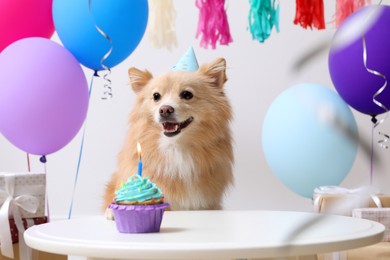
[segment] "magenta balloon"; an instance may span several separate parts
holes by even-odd
[[[329,54],[329,70],[332,81],[339,94],[348,104],[359,112],[373,116],[386,112],[384,108],[374,103],[373,98],[376,93],[384,86],[385,81],[383,77],[380,77],[368,72],[363,63],[363,47],[362,36],[365,35],[367,58],[367,68],[379,72],[385,76],[388,84],[386,88],[375,98],[386,107],[390,110],[390,90],[389,86],[390,74],[390,7],[385,5],[381,6],[374,5],[362,8],[347,18],[338,29],[333,39]]]
[[[10,44],[19,39],[30,37],[39,37],[50,38],[54,32],[54,25],[52,17],[52,0],[0,0],[0,52]]]
[[[7,47],[0,55],[0,132],[12,143],[19,148],[31,154],[46,155],[57,151],[69,143],[78,132],[84,122],[88,107],[88,84],[81,66],[68,50],[53,41],[43,38],[33,37],[35,38],[26,38],[15,42]]]

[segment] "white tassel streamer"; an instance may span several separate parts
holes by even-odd
[[[174,8],[172,0],[149,0],[149,13],[148,36],[152,46],[155,48],[166,48],[170,50],[177,46],[176,32],[175,28],[176,12]]]

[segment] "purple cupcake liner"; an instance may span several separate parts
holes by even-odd
[[[122,233],[144,233],[159,232],[164,212],[166,208],[170,206],[168,203],[164,203],[152,205],[121,205],[113,203],[109,206],[113,211],[115,220],[118,231]]]

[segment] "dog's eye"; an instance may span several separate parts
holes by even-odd
[[[153,94],[153,97],[154,101],[159,101],[161,98],[161,94],[157,92]]]
[[[183,99],[189,100],[193,98],[193,94],[191,92],[187,91],[184,91],[180,93],[180,97]]]

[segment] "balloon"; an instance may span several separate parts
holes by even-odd
[[[263,125],[262,140],[265,157],[272,171],[279,179],[285,185],[294,192],[304,197],[312,198],[314,187],[330,185],[339,185],[349,172],[356,157],[357,147],[356,139],[357,135],[357,125],[352,113],[346,103],[333,91],[323,86],[315,84],[300,84],[289,88],[280,94],[273,102],[267,112]],[[352,137],[347,133],[353,133]]]
[[[0,132],[13,144],[19,148],[31,154],[46,155],[59,150],[72,140],[79,130],[85,119],[88,106],[88,85],[81,66],[68,50],[53,41],[43,38],[33,37],[17,41],[7,47],[0,56],[0,77],[2,82],[0,86]]]
[[[37,37],[41,37],[50,38],[54,32],[54,26],[52,16],[52,0],[38,0],[40,1],[32,0],[0,0],[0,53],[6,47],[17,40],[24,38],[36,36]]]
[[[56,30],[63,44],[79,61],[83,65],[94,70],[102,70],[101,61],[112,47],[112,51],[104,61],[104,65],[111,68],[118,64],[128,57],[138,45],[144,34],[146,28],[148,17],[148,4],[147,0],[118,0],[114,1],[106,0],[100,0],[90,1],[91,4],[89,9],[89,1],[73,0],[54,0],[53,5],[53,17]],[[112,41],[112,45],[108,39],[100,33],[95,26],[98,26]]]
[[[367,67],[384,75],[389,80],[390,74],[390,6],[368,6],[360,9],[345,20],[336,32],[333,39],[329,54],[329,70],[331,78],[336,89],[342,98],[353,108],[362,113],[374,116],[386,112],[386,110],[380,106],[376,105],[373,101],[374,94],[378,92],[385,83],[384,78],[368,72],[363,63],[363,47],[362,36],[365,36],[367,55]],[[388,85],[375,99],[390,109],[390,90]]]

